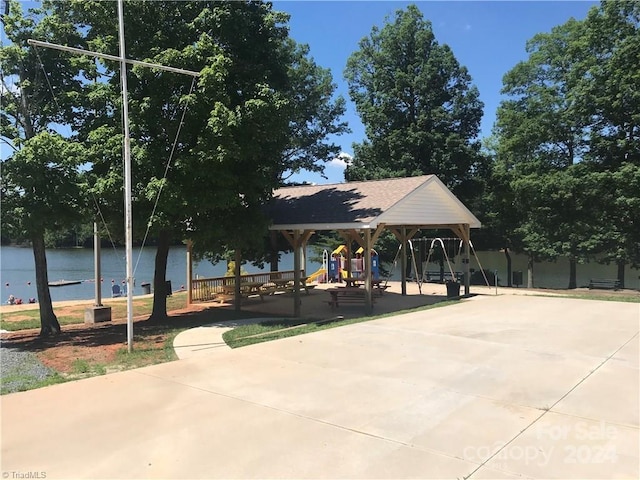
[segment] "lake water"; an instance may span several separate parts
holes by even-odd
[[[93,249],[47,249],[49,281],[64,280],[80,281],[80,284],[49,288],[53,301],[94,298]],[[5,302],[10,294],[23,299],[36,297],[35,274],[33,254],[30,248],[3,246],[0,250],[0,279],[3,291],[1,301]],[[102,298],[111,298],[111,283],[123,283],[126,267],[124,249],[110,249],[104,248],[101,255],[102,283]],[[568,284],[569,266],[567,259],[560,259],[556,262],[539,263],[534,266],[534,286],[546,288],[566,288]],[[135,295],[144,294],[141,283],[152,282],[156,249],[147,246],[142,252],[134,249],[135,283]],[[186,247],[179,246],[170,248],[166,278],[171,281],[174,290],[186,285]],[[617,270],[616,265],[603,265],[594,262],[577,266],[577,286],[586,286],[591,278],[616,278]],[[506,285],[506,260],[502,252],[478,252],[477,256],[484,270],[498,271],[499,284]],[[214,265],[207,261],[193,264],[193,276],[204,277],[224,276],[226,270],[226,263]],[[527,285],[526,256],[512,254],[512,269],[523,271],[523,285]],[[626,267],[626,288],[639,288],[639,270]],[[279,270],[293,270],[293,254],[286,254],[281,257]],[[318,262],[307,261],[307,272],[312,273],[321,266]],[[242,267],[251,274],[260,271],[257,267],[247,264]],[[392,268],[392,279],[399,279],[399,266]],[[459,259],[451,266],[456,271],[463,270]],[[478,261],[472,257],[471,268],[479,269]],[[431,264],[428,270],[438,270],[437,264]],[[316,253],[310,248],[307,256],[312,257]]]

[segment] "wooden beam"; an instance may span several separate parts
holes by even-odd
[[[349,230],[350,238],[355,241],[357,242],[360,247],[365,248],[364,242],[361,235],[361,232],[357,230],[353,229]]]
[[[364,258],[365,280],[365,312],[367,315],[371,315],[373,310],[372,285],[372,261],[370,251],[372,247],[371,229],[366,229],[364,233],[365,253]]]
[[[236,248],[234,255],[234,260],[235,262],[234,269],[235,286],[234,290],[234,310],[238,313],[241,309],[241,266],[242,258],[240,249]]]
[[[401,230],[401,278],[401,295],[406,297],[407,293],[406,277],[407,271],[406,272],[407,253],[407,236],[406,227],[402,227]]]
[[[311,237],[315,232],[314,230],[305,230],[301,238],[301,244],[303,244],[303,245],[307,243]]]
[[[294,252],[294,298],[294,317],[300,317],[301,309],[300,286],[300,282],[301,278],[300,271],[300,266],[301,262],[300,255],[300,231],[296,230],[295,229],[293,238]]]
[[[372,236],[371,239],[371,247],[372,249],[376,242],[380,235],[385,229],[385,225],[383,224],[379,224]]]
[[[289,232],[285,230],[282,230],[281,232],[284,237],[288,242],[291,246],[295,248],[293,235]]]

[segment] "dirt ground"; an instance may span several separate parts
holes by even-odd
[[[53,337],[45,338],[39,337],[39,329],[22,330],[14,332],[2,333],[2,342],[5,347],[17,348],[35,353],[44,365],[60,373],[67,374],[72,372],[75,361],[79,360],[92,364],[112,364],[115,360],[118,352],[127,348],[127,330],[126,319],[115,319],[106,323],[62,325],[62,333]],[[170,312],[168,318],[161,322],[150,322],[146,316],[135,318],[133,328],[135,350],[162,350],[166,340],[176,328],[186,328],[214,321],[224,313],[221,307],[210,304],[194,304],[187,308]],[[71,304],[53,308],[58,317],[68,315],[78,308]],[[21,316],[15,316],[11,320],[19,321]]]

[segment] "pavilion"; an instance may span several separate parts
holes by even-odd
[[[275,190],[272,201],[266,206],[266,213],[271,221],[271,232],[281,232],[294,249],[294,316],[300,316],[300,287],[302,253],[311,235],[318,231],[338,231],[349,246],[354,240],[368,253],[382,231],[386,229],[393,233],[402,246],[402,294],[406,296],[406,243],[421,229],[450,229],[463,243],[464,295],[470,295],[469,255],[470,251],[470,228],[481,228],[481,223],[445,185],[434,175],[324,185],[310,185],[286,187]],[[365,304],[367,315],[372,312],[371,255],[364,255],[365,265]]]

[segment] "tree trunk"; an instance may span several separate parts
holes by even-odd
[[[61,328],[53,309],[48,283],[48,275],[46,255],[44,237],[43,233],[32,235],[32,246],[34,255],[36,275],[36,283],[39,307],[41,326],[40,336],[48,336],[60,333]]]
[[[507,261],[507,285],[508,287],[512,287],[512,261],[508,247],[505,246],[504,249],[505,256]]]
[[[577,265],[577,261],[575,257],[574,256],[570,256],[569,261],[570,273],[568,289],[573,289],[577,288],[576,273]]]
[[[154,284],[154,292],[152,313],[150,319],[153,321],[161,321],[167,319],[167,304],[166,300],[167,296],[170,292],[167,291],[166,274],[168,254],[170,245],[170,238],[169,231],[162,229],[159,234],[156,256],[155,257]]]
[[[624,289],[625,287],[625,273],[626,261],[622,260],[618,260],[617,263],[617,279],[619,280],[620,284],[620,288]]]
[[[527,270],[527,288],[534,288],[534,260],[532,255],[528,255]]]

